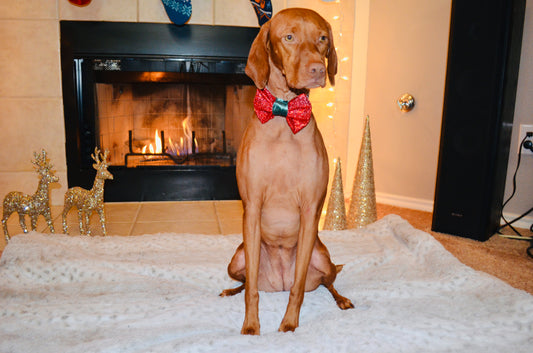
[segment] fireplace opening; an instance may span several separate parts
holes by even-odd
[[[253,86],[239,85],[164,83],[95,83],[95,121],[98,140],[101,150],[110,150],[109,165],[131,168],[142,166],[176,165],[191,166],[204,165],[233,166],[245,126],[251,110],[250,106],[255,92]]]
[[[253,114],[254,84],[244,73],[248,50],[259,29],[240,27],[224,27],[192,25],[181,27],[163,24],[61,21],[61,43],[68,185],[91,188],[94,175],[90,156],[95,147],[110,151],[108,160],[114,179],[106,183],[104,201],[137,201],[239,199],[235,173],[235,159],[245,127]]]

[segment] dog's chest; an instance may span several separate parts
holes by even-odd
[[[266,175],[270,175],[273,180],[282,180],[299,179],[304,175],[315,170],[319,161],[319,151],[313,143],[307,139],[292,139],[277,139],[264,143],[257,141],[260,154],[257,159],[257,163],[262,165]]]
[[[237,161],[237,176],[240,186],[251,190],[254,194],[261,189],[271,197],[275,194],[282,198],[293,198],[304,193],[315,192],[314,190],[322,190],[327,183],[328,168],[327,163],[327,154],[319,133],[313,120],[306,128],[294,135],[283,118],[277,117],[263,125],[257,120],[251,121],[241,145]]]
[[[323,188],[325,179],[327,183],[327,169],[326,160],[321,157],[321,152],[316,146],[311,143],[300,144],[300,143],[279,141],[276,143],[260,147],[260,151],[267,151],[267,153],[261,153],[260,157],[253,161],[253,168],[262,171],[260,175],[266,188],[271,192],[267,193],[272,197],[275,195],[282,198],[293,198],[302,193],[304,193]]]

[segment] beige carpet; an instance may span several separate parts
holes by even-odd
[[[431,234],[449,251],[463,263],[477,270],[483,271],[501,279],[516,288],[521,289],[533,294],[533,261],[526,252],[530,242],[506,239],[495,235],[485,242],[480,242],[466,238],[439,233],[431,231],[432,213],[379,204],[378,209],[378,219],[388,214],[398,214],[416,228]],[[529,230],[522,230],[524,235],[529,236],[533,235]]]

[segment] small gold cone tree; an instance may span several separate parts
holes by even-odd
[[[328,230],[341,230],[346,229],[346,213],[344,196],[342,179],[341,164],[340,158],[337,158],[335,172],[329,199],[326,216],[323,229]]]

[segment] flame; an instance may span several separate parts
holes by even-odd
[[[157,129],[156,128],[155,135],[155,144],[156,146],[155,153],[162,153],[162,142]]]
[[[162,143],[161,139],[159,135],[159,132],[156,128],[154,137],[155,143],[155,149],[154,146],[150,143],[149,145],[145,145],[142,149],[142,154],[149,153],[153,153],[151,154],[158,153],[162,153]],[[148,153],[147,151],[148,148]]]
[[[159,130],[155,129],[154,144],[150,143],[144,146],[141,151],[144,154],[158,154],[167,153],[171,155],[178,156],[188,155],[194,153],[198,153],[199,149],[198,146],[198,142],[196,138],[194,138],[194,143],[195,149],[193,152],[193,134],[190,122],[190,116],[187,116],[182,122],[183,134],[184,136],[180,137],[179,143],[173,142],[171,138],[168,138],[168,145],[165,146],[165,151],[163,151],[163,146]],[[153,157],[149,155],[144,157],[149,159]]]
[[[168,148],[166,152],[176,156],[180,156],[180,152],[179,145],[175,144],[170,137],[168,138],[169,144]]]
[[[191,154],[192,152],[192,129],[190,123],[190,116],[188,116],[183,120],[182,125],[183,131],[185,136],[185,140],[182,140],[182,150],[185,154]],[[185,145],[183,145],[184,141]]]

